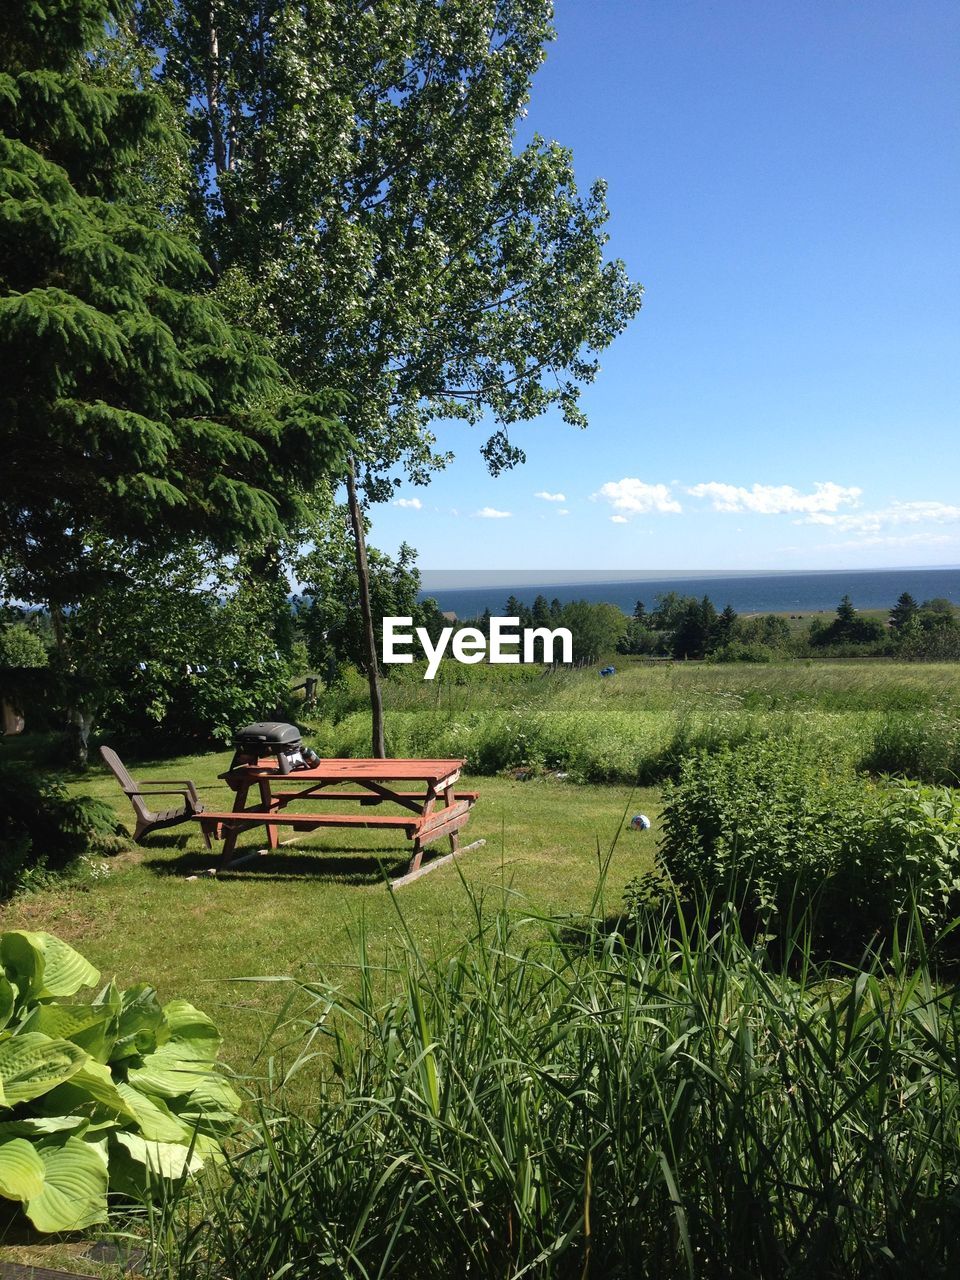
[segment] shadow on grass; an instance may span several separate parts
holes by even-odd
[[[297,882],[312,878],[319,880],[334,880],[342,884],[368,885],[381,883],[385,874],[391,878],[403,872],[409,864],[410,854],[408,849],[373,850],[357,847],[343,847],[329,854],[306,850],[292,854],[284,852],[268,853],[257,857],[255,850],[243,850],[236,855],[241,859],[253,853],[249,860],[238,866],[217,870],[216,879],[220,881],[250,881],[258,883],[283,882]],[[173,859],[146,859],[142,865],[158,876],[175,876],[204,875],[218,863],[217,855],[194,850]]]

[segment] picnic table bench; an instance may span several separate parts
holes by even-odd
[[[425,847],[444,837],[449,837],[451,858],[459,849],[459,834],[479,793],[454,790],[465,762],[461,759],[327,759],[310,768],[281,774],[275,756],[240,765],[220,775],[235,793],[234,809],[220,812],[206,809],[194,816],[205,835],[225,841],[220,866],[232,864],[238,834],[263,824],[270,851],[279,847],[278,826],[289,826],[302,833],[326,827],[387,829],[395,831],[414,845],[407,875],[419,871]],[[359,804],[360,809],[390,803],[406,811],[400,814],[363,813],[330,811],[290,812],[293,804],[318,801],[328,804]],[[249,791],[257,789],[259,803],[248,806]],[[397,784],[421,784],[422,790],[397,789]],[[362,790],[340,790],[344,784],[358,786]]]

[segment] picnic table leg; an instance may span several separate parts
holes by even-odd
[[[239,831],[235,826],[228,826],[224,833],[224,844],[220,859],[220,865],[225,868],[232,860]],[[249,783],[241,783],[236,790],[233,812],[242,811],[246,806],[246,802],[249,789]]]
[[[444,807],[449,808],[455,803],[454,786],[452,783],[444,789]],[[451,851],[456,852],[459,848],[459,831],[452,831],[449,837]]]
[[[423,846],[421,838],[418,833],[414,839],[412,856],[408,868],[408,874],[417,870],[421,864],[423,853]],[[421,823],[432,811],[437,795],[435,787],[429,784],[421,812]]]
[[[280,799],[272,797],[270,779],[262,779],[259,783],[259,788],[262,807],[265,812],[272,812],[280,809]],[[268,846],[271,850],[277,850],[279,843],[278,832],[276,826],[266,823]]]

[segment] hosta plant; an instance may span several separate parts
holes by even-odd
[[[100,973],[67,943],[47,933],[11,931],[0,933],[0,1196],[19,1203],[34,1227],[43,1232],[75,1231],[106,1219],[108,1190],[143,1197],[164,1181],[190,1176],[220,1151],[220,1140],[232,1128],[241,1100],[215,1068],[220,1038],[210,1018],[181,999],[161,1006],[153,989],[144,983],[121,992],[112,981],[91,1001],[77,1000],[77,993],[98,983]]]

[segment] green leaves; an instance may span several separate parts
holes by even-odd
[[[8,972],[32,997],[41,999],[74,995],[81,987],[94,985],[99,979],[99,972],[68,944],[50,934],[39,932],[11,931],[0,936],[0,958]],[[20,978],[28,979],[29,985],[25,987]]]
[[[131,1195],[148,1195],[162,1180],[196,1174],[206,1156],[219,1154],[218,1138],[231,1131],[241,1100],[215,1070],[220,1036],[209,1017],[181,999],[161,1008],[153,988],[144,983],[122,993],[111,981],[91,1004],[72,1000],[80,987],[97,980],[99,973],[70,946],[50,934],[11,931],[0,934],[0,953],[6,976],[0,978],[0,1197],[20,1202],[34,1226],[43,1231],[75,1230],[105,1219],[107,1185]]]
[[[0,1043],[0,1105],[8,1107],[37,1098],[67,1080],[80,1069],[87,1056],[81,1049],[65,1040],[54,1040],[42,1034],[29,1032],[13,1036]]]
[[[6,1142],[0,1141],[0,1196],[23,1201],[32,1199],[40,1194],[43,1188],[45,1172],[44,1163],[30,1142],[22,1138],[15,1138]]]
[[[76,1231],[107,1219],[108,1164],[99,1150],[92,1145],[74,1137],[68,1137],[62,1146],[44,1146],[39,1149],[38,1154],[43,1166],[43,1185],[39,1193],[26,1201],[26,1213],[35,1227],[42,1232]]]
[[[279,538],[300,515],[305,493],[342,467],[346,439],[330,404],[297,395],[261,340],[233,323],[208,293],[205,260],[168,217],[178,198],[157,180],[156,165],[180,162],[184,141],[149,74],[138,76],[135,57],[110,67],[79,41],[103,42],[115,12],[107,0],[85,0],[39,22],[44,6],[14,6],[0,21],[0,204],[0,360],[5,372],[0,447],[12,479],[0,494],[0,537],[6,550],[13,595],[71,605],[94,548],[105,541],[167,549],[185,539],[208,540],[232,554],[251,532]],[[83,22],[69,22],[64,11],[81,7]]]

